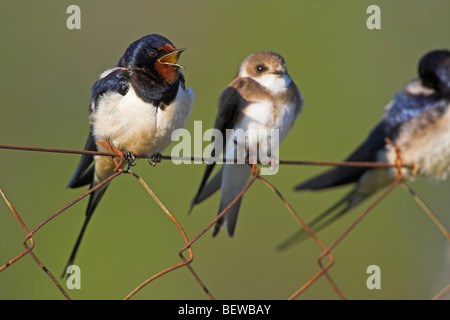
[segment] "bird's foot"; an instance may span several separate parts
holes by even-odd
[[[133,154],[132,152],[128,151],[124,151],[123,153],[124,157],[124,161],[128,162],[127,163],[127,171],[129,171],[130,167],[135,166],[136,164],[136,158]]]
[[[158,162],[159,163],[160,163],[162,159],[162,155],[159,153],[157,153],[157,154],[150,159],[149,158],[149,162],[154,168]]]
[[[97,141],[97,145],[98,144],[108,149],[110,153],[115,154],[116,154],[116,156],[112,156],[113,162],[114,160],[115,167],[114,171],[116,172],[120,170],[124,162],[124,153],[120,150],[113,146],[112,145],[109,139],[110,138],[106,138],[106,142],[101,141]],[[118,162],[116,158],[117,157],[119,157],[120,158]]]
[[[390,145],[394,149],[396,156],[395,161],[394,163],[397,170],[396,177],[396,179],[401,179],[403,175],[402,173],[403,161],[401,154],[401,150],[400,147],[395,144],[392,140],[387,137],[385,139],[386,143]]]

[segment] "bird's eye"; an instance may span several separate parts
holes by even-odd
[[[266,71],[268,69],[263,65],[257,65],[256,68],[257,71],[261,73],[262,72]]]
[[[157,51],[155,49],[152,49],[148,50],[148,55],[151,57],[156,57],[157,55]]]

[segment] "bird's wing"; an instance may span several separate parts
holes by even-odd
[[[354,167],[341,166],[328,171],[311,179],[296,186],[294,190],[317,190],[340,186],[358,181],[359,179],[370,167]],[[377,152],[386,146],[385,138],[384,123],[382,120],[371,132],[367,139],[352,154],[346,158],[346,161],[369,162],[375,162],[377,159]]]
[[[233,129],[236,123],[242,114],[241,111],[245,104],[242,97],[239,93],[239,89],[246,85],[246,80],[242,78],[235,78],[224,90],[221,94],[218,100],[218,111],[215,122],[214,128],[220,130],[222,137],[226,137],[226,129]],[[222,173],[222,169],[217,172],[215,176],[208,181],[209,178],[214,168],[215,163],[207,165],[197,193],[191,203],[190,212],[191,212],[194,205],[202,201],[214,193],[220,188]],[[218,149],[220,150],[219,146],[215,146],[211,155],[213,157],[220,156],[214,152]],[[224,150],[226,143],[224,138],[223,141],[222,150]]]
[[[116,92],[125,95],[128,91],[130,80],[129,74],[127,70],[123,68],[114,68],[103,73],[99,80],[94,85],[92,89],[92,94],[89,111],[90,114],[96,112],[97,105],[101,96],[108,92]],[[94,175],[94,167],[90,166],[93,161],[93,155],[82,155],[81,159],[71,179],[68,184],[67,188],[77,188],[92,183]],[[85,145],[84,150],[93,151],[97,151],[97,145],[92,134],[92,128],[90,128],[90,132]]]

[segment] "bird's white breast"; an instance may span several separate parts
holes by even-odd
[[[263,141],[270,143],[270,138],[266,135],[272,133],[269,129],[274,129],[278,134],[278,141],[276,141],[276,147],[278,147],[281,142],[285,137],[287,133],[294,123],[297,115],[296,114],[297,106],[293,103],[291,103],[276,105],[271,101],[260,101],[249,104],[242,112],[244,113],[234,128],[235,130],[240,129],[247,133],[248,141],[248,147],[253,150],[264,145]],[[231,140],[229,140],[227,149],[231,151],[231,146],[235,143]],[[268,154],[266,150],[259,150],[263,154]],[[272,149],[272,153],[276,151]],[[241,147],[245,147],[243,144]]]
[[[441,180],[446,178],[450,172],[450,107],[443,116],[434,123],[428,125],[420,130],[406,130],[417,126],[411,125],[400,132],[396,143],[400,148],[403,163],[414,164],[418,164],[418,173],[429,178]],[[387,158],[390,163],[394,163],[396,155],[392,147],[388,147]]]
[[[192,108],[194,96],[192,90],[185,90],[180,86],[175,100],[163,110],[141,100],[136,94],[132,86],[124,97],[118,93],[108,93],[102,96],[98,102],[97,111],[91,115],[91,122],[95,139],[105,141],[108,137],[114,146],[122,150],[129,151],[137,155],[147,155],[152,156],[158,153],[162,153],[171,141],[171,134],[175,129],[185,127]]]

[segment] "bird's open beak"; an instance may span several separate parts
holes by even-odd
[[[184,67],[181,65],[177,64],[180,54],[186,49],[182,48],[173,51],[157,59],[158,62],[162,64],[166,64],[183,69]]]

